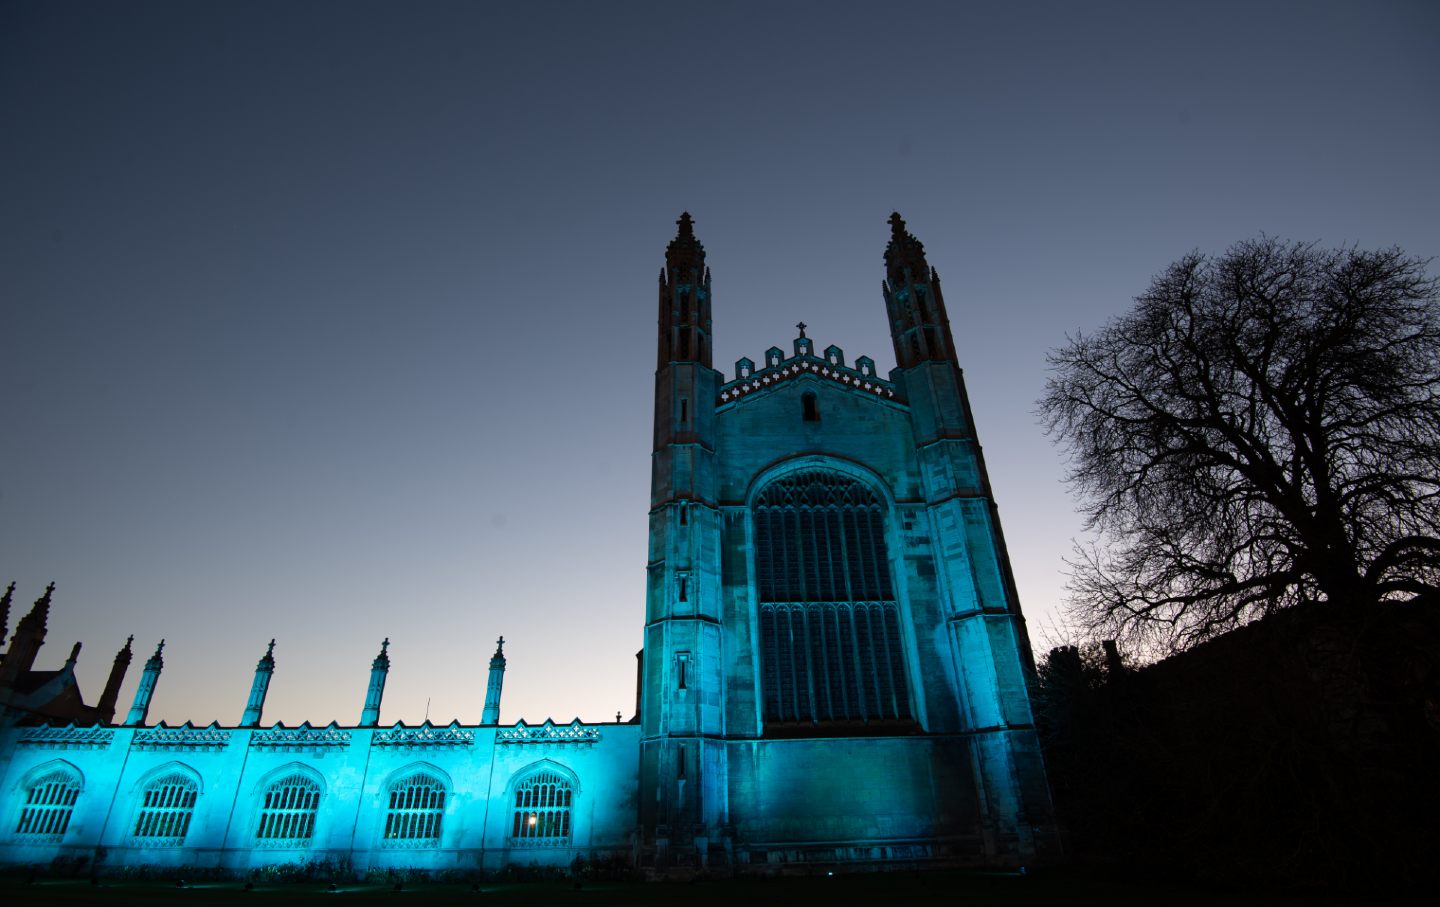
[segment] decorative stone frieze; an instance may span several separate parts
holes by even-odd
[[[212,722],[209,726],[196,728],[189,722],[175,728],[167,727],[163,722],[155,727],[138,730],[133,739],[133,746],[140,750],[174,749],[180,751],[216,751],[226,749],[234,732],[220,729],[217,722]]]
[[[287,728],[278,723],[271,728],[254,732],[251,736],[249,746],[261,748],[296,748],[308,750],[322,750],[337,747],[348,747],[353,739],[350,731],[340,729],[337,722],[332,722],[323,728],[314,728],[307,722],[295,728]]]
[[[594,743],[600,740],[600,731],[598,727],[587,727],[577,718],[570,725],[558,726],[549,720],[539,727],[531,728],[522,721],[518,721],[513,728],[501,729],[497,732],[496,742],[500,744],[545,744],[568,743]]]
[[[887,400],[897,400],[896,386],[875,376],[873,362],[866,356],[857,360],[858,369],[845,366],[838,348],[831,347],[832,354],[829,359],[803,354],[782,360],[777,356],[778,348],[771,350],[766,359],[767,367],[755,371],[748,359],[737,362],[737,379],[721,386],[717,405],[722,405],[786,380],[803,375],[811,375],[833,381],[863,393]]]
[[[91,727],[78,727],[72,724],[64,727],[38,727],[27,729],[21,736],[18,743],[25,746],[34,746],[51,749],[89,749],[96,750],[109,748],[116,732],[98,725]]]
[[[376,732],[372,738],[372,745],[383,747],[393,746],[410,747],[455,746],[470,746],[474,744],[475,735],[474,731],[462,728],[457,720],[449,725],[437,728],[426,721],[417,727],[408,728],[400,721],[390,729]]]

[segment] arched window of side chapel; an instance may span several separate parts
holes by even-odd
[[[755,497],[752,510],[761,655],[762,716],[768,730],[829,732],[839,726],[911,720],[897,599],[893,587],[885,529],[887,512],[880,497],[868,484],[834,469],[809,468],[785,474],[767,483]]]
[[[390,782],[386,791],[387,808],[383,833],[383,845],[389,847],[434,847],[440,844],[447,794],[446,784],[427,770],[419,769]]]
[[[256,834],[257,844],[262,847],[279,848],[308,847],[314,836],[321,796],[321,785],[306,772],[296,769],[267,784],[262,793]]]
[[[79,773],[69,766],[56,765],[52,768],[39,770],[39,774],[24,784],[24,798],[19,819],[14,831],[16,839],[31,843],[60,843],[67,830],[82,789]]]
[[[512,846],[560,846],[569,844],[571,833],[571,815],[574,787],[571,779],[552,767],[525,772],[514,785],[512,797],[511,840]]]
[[[188,769],[176,766],[147,781],[141,791],[140,804],[135,816],[132,833],[133,842],[136,846],[155,847],[169,847],[183,844],[190,829],[200,790],[198,776]]]

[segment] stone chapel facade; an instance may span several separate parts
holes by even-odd
[[[660,276],[647,595],[637,717],[628,723],[499,724],[504,651],[497,646],[480,723],[384,727],[379,720],[389,652],[376,656],[359,723],[265,727],[260,720],[274,664],[273,643],[258,664],[250,699],[237,726],[148,726],[147,709],[163,666],[161,648],[148,660],[125,724],[113,724],[114,699],[131,653],[127,642],[98,707],[86,708],[73,684],[73,659],[59,672],[32,671],[49,607],[50,589],[17,628],[0,673],[0,863],[46,863],[63,856],[113,867],[138,864],[245,867],[323,859],[368,868],[496,869],[507,865],[620,859],[654,872],[942,865],[1016,865],[1054,855],[1059,845],[1027,689],[1031,654],[937,275],[898,214],[892,216],[883,291],[898,366],[883,380],[863,355],[850,364],[837,346],[816,353],[803,325],[790,353],[771,347],[760,364],[741,358],[730,381],[711,365],[711,277],[689,214],[683,214]]]

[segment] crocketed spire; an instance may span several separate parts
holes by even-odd
[[[913,279],[925,281],[929,276],[930,270],[925,257],[923,244],[912,234],[906,230],[906,223],[898,212],[893,212],[889,219],[892,230],[892,234],[885,250],[884,257],[891,286],[895,287],[905,282],[905,271],[908,269]]]
[[[693,228],[693,220],[689,212],[683,212],[677,222],[678,230],[676,237],[668,244],[666,252],[666,267],[674,281],[701,280],[704,271],[705,255],[704,247],[696,237]]]

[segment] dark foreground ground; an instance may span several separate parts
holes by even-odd
[[[0,879],[0,903],[8,907],[53,904],[135,905],[164,904],[250,904],[257,905],[314,904],[379,904],[440,905],[444,904],[611,905],[751,905],[865,904],[880,907],[891,904],[1007,905],[1062,904],[1147,905],[1364,903],[1369,898],[1328,896],[1320,891],[1297,892],[1199,888],[1112,877],[1098,877],[1072,871],[1031,872],[1027,874],[938,872],[844,875],[797,878],[702,880],[690,882],[591,882],[578,889],[571,882],[495,883],[408,883],[398,892],[391,886],[358,884],[338,886],[332,893],[327,883],[303,882],[257,883],[251,892],[238,882],[204,882],[180,888],[174,882],[114,880],[94,885],[89,880]]]

